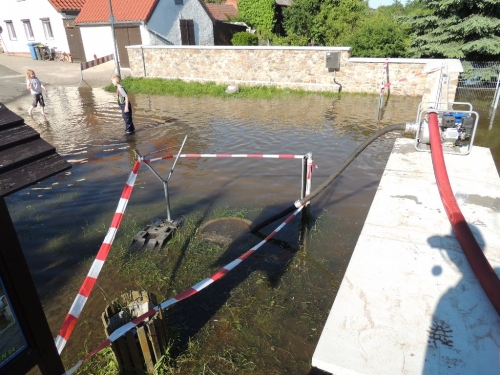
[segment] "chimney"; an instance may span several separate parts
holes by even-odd
[[[238,9],[238,0],[226,0],[226,4],[225,2],[226,5],[231,5],[237,9]]]

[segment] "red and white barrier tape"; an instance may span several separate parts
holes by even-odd
[[[438,71],[442,69],[442,67],[438,67],[428,71],[421,72],[409,77],[407,77],[397,80],[393,82],[388,82],[384,84],[384,88],[389,86],[394,85],[398,83],[407,81],[413,78],[417,77],[421,75],[428,74]]]
[[[122,336],[128,331],[156,313],[159,308],[165,309],[172,305],[197,293],[221,278],[254,253],[264,244],[273,237],[286,225],[294,219],[304,206],[300,206],[281,224],[270,234],[263,240],[242,255],[218,270],[211,276],[203,280],[164,302],[129,322],[117,329],[104,341],[90,352],[81,360],[65,373],[65,375],[72,375],[84,362]]]
[[[104,63],[114,59],[114,55],[112,54],[86,62],[82,62],[80,63],[81,67],[81,70],[85,70]]]
[[[180,154],[179,157],[182,158],[263,158],[286,159],[301,159],[305,156],[301,155],[281,154]],[[177,155],[168,155],[163,157],[148,159],[143,159],[141,160],[147,163],[163,160],[170,159],[177,157]]]
[[[125,186],[120,199],[109,229],[93,263],[71,307],[55,340],[55,344],[60,355],[64,348],[74,328],[86,302],[93,288],[109,252],[122,219],[128,202],[132,192],[140,165],[140,161],[136,161]]]
[[[388,62],[388,58],[387,57],[383,65],[383,76],[381,82],[381,86],[380,95],[383,95],[385,90],[385,80],[387,77]]]

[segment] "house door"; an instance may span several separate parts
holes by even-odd
[[[179,20],[181,35],[181,41],[182,45],[195,45],[194,23],[192,19],[181,19]]]
[[[73,61],[80,62],[80,61],[85,62],[85,55],[83,43],[79,27],[74,25],[72,20],[64,20],[64,24],[71,56]]]
[[[116,40],[118,51],[120,66],[126,68],[130,68],[128,53],[125,47],[131,45],[138,45],[142,44],[142,40],[139,27],[123,27],[115,29]]]

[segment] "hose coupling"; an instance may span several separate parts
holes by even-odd
[[[417,122],[407,122],[405,126],[405,132],[410,133],[415,133],[417,132],[419,127]]]

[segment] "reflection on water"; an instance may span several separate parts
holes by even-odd
[[[297,99],[258,100],[248,99],[184,98],[141,95],[132,96],[136,134],[127,137],[115,96],[100,89],[80,89],[53,87],[47,103],[48,124],[42,123],[39,113],[27,121],[74,166],[71,170],[11,196],[7,202],[52,330],[55,336],[106,232],[134,160],[134,148],[145,154],[168,147],[166,154],[175,154],[186,134],[188,138],[183,153],[273,153],[304,154],[311,151],[318,168],[313,175],[313,188],[325,180],[350,154],[356,147],[382,125],[414,121],[419,98],[391,97],[385,109],[383,123],[376,125],[378,96],[346,96],[336,100],[313,96]],[[301,183],[301,160],[211,159],[180,159],[169,185],[173,219],[197,210],[204,212],[227,206],[249,208],[257,218],[265,218],[280,211],[299,198]],[[390,152],[394,135],[388,135],[376,142],[360,155],[338,180],[312,203],[312,213],[321,229],[310,243],[308,255],[338,288],[361,229]],[[147,168],[142,167],[126,213],[142,223],[155,216],[165,215],[163,186]],[[95,327],[78,327],[67,348],[74,362],[84,343],[87,349],[100,342],[100,337],[88,332],[100,328],[98,321]],[[336,292],[326,283],[311,298],[327,312]],[[499,161],[499,146],[484,129],[490,121],[482,119],[475,144],[491,145],[496,143],[495,157]],[[100,279],[98,285],[106,296],[116,297],[124,285]],[[314,349],[314,339],[299,353],[292,353],[303,360],[306,368]],[[10,104],[10,109],[25,117],[28,97]],[[167,175],[171,165],[170,161],[154,165],[163,177]],[[105,303],[101,300],[93,314],[97,322]],[[500,123],[491,131],[500,132]]]

